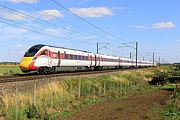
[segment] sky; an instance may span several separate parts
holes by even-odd
[[[143,58],[148,61],[152,61],[153,51],[155,54],[155,59],[157,62],[160,56],[162,62],[180,62],[180,17],[179,13],[180,9],[180,0],[0,0],[0,55],[0,62],[6,61],[19,62],[27,50],[32,46],[37,44],[41,44],[57,46],[96,52],[96,43],[99,43],[99,52],[103,54],[115,55],[128,58],[131,51],[132,55],[132,58],[135,58],[135,42],[138,42],[138,59],[142,60]],[[83,19],[96,27],[93,27],[82,20]],[[128,47],[121,43],[123,43],[133,47]],[[73,15],[72,13],[76,14],[78,16]],[[80,20],[77,16],[82,18]],[[59,3],[59,5],[55,3]]]

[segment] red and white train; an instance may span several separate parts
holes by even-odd
[[[60,47],[51,46],[47,45],[43,45],[39,44],[39,45],[32,46],[25,54],[20,63],[20,67],[23,72],[37,72],[41,74],[52,73],[62,71],[70,71],[85,70],[104,69],[108,69],[126,67],[132,67],[136,66],[136,62],[135,60],[119,57],[93,53],[85,51],[78,50]],[[152,62],[138,60],[137,63],[138,66],[146,67],[147,66],[153,66]]]

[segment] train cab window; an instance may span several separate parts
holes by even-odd
[[[32,57],[45,45],[36,45],[32,47],[25,53],[24,57]]]
[[[40,54],[43,55],[47,55],[49,53],[47,52],[49,51],[45,50]]]
[[[70,59],[72,60],[73,59],[73,55],[70,55]]]
[[[77,60],[77,55],[74,55],[74,60]]]
[[[68,54],[65,54],[65,59],[68,59]]]

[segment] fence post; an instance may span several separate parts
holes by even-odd
[[[119,88],[121,94],[122,92],[122,84],[121,81],[119,87],[120,85],[120,90]]]
[[[64,84],[62,87],[62,96],[61,94],[62,100],[62,106],[64,106]]]
[[[36,83],[34,83],[33,90],[33,106],[37,105],[36,104]]]
[[[123,88],[124,88],[122,83],[121,86],[122,95],[124,91]]]
[[[176,108],[176,98],[177,88],[177,84],[175,84],[175,87],[173,93],[174,91],[174,108]]]
[[[18,120],[18,100],[19,102],[18,97],[18,89],[17,87],[15,91],[16,93],[15,92],[16,98],[16,120]]]
[[[105,97],[106,93],[106,82],[104,80],[104,84],[103,88],[104,90],[103,89],[104,95]]]
[[[73,90],[72,85],[72,81],[70,81],[70,91],[72,95],[72,88]]]
[[[54,101],[55,103],[55,92],[53,91],[52,95],[53,99],[52,103],[53,105],[54,103],[53,108],[55,108],[54,104],[55,106]]]
[[[78,90],[78,98],[82,97],[81,96],[81,81],[79,79]]]
[[[127,90],[129,90],[129,82],[128,80],[127,86]]]

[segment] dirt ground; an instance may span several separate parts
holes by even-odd
[[[152,92],[137,94],[139,95],[134,95],[123,99],[111,100],[106,101],[99,104],[90,106],[84,109],[80,112],[66,119],[69,120],[152,120],[156,119],[156,115],[158,110],[156,109],[157,105],[159,109],[160,108],[164,107],[166,103],[169,98],[169,96],[171,93],[170,91],[160,90]]]

